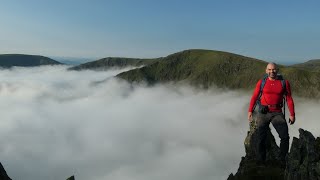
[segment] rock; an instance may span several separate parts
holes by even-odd
[[[299,139],[294,137],[291,147],[290,152],[287,157],[287,163],[285,173],[285,180],[320,180],[320,141],[319,136],[317,139],[309,132],[299,128]]]
[[[280,151],[279,147],[276,145],[274,137],[269,129],[267,141],[267,159],[265,163],[260,163],[256,161],[257,157],[257,135],[255,122],[250,124],[250,129],[244,142],[246,155],[243,158],[242,156],[239,168],[236,174],[230,174],[227,180],[257,180],[255,179],[264,180],[320,180],[320,137],[316,138],[309,132],[303,129],[299,129],[299,138],[294,137],[292,142],[290,151],[287,156],[285,164],[281,164],[278,155]]]
[[[12,180],[7,174],[2,164],[0,162],[0,180]]]
[[[245,139],[244,146],[245,144],[246,159],[255,160],[257,159],[257,151],[258,139],[258,135],[256,129],[256,122],[254,119],[250,124],[250,129],[247,133],[247,137]],[[267,143],[266,146],[267,150],[266,159],[268,161],[273,161],[279,159],[280,148],[277,145],[274,137],[269,129],[268,131],[266,143]]]
[[[72,176],[67,179],[68,180],[75,180],[75,178],[76,177]]]
[[[238,171],[235,175],[231,174],[229,175],[228,180],[258,180],[256,179],[263,180],[284,180],[284,174],[285,166],[280,162],[279,157],[280,149],[277,145],[274,137],[269,129],[267,137],[267,153],[266,162],[262,163],[257,161],[257,149],[258,137],[256,129],[256,124],[254,119],[250,125],[250,129],[248,132],[244,142],[246,155],[242,157]]]

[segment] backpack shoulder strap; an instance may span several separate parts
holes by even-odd
[[[281,84],[284,91],[282,103],[283,103],[283,112],[284,118],[285,120],[286,113],[285,109],[286,110],[285,106],[286,100],[287,89],[286,91],[286,81],[281,74],[279,74],[277,75],[279,80],[281,80]]]
[[[263,87],[264,88],[265,84],[266,84],[267,78],[269,76],[266,73],[263,78],[260,86],[260,94],[262,94]],[[261,96],[261,95],[260,95]]]
[[[281,79],[281,84],[283,89],[285,92],[286,95],[286,81],[281,74],[278,74],[277,77],[280,81]]]
[[[266,73],[263,78],[261,80],[260,88],[259,95],[256,102],[257,103],[255,104],[260,106],[261,105],[261,101],[259,100],[261,100],[262,92],[267,80],[268,76]]]
[[[283,88],[284,90],[286,94],[286,82],[284,79],[282,81],[281,79],[282,87]]]

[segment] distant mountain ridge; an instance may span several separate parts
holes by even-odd
[[[3,67],[7,68],[15,66],[21,66],[28,67],[32,66],[49,65],[54,65],[61,64],[61,63],[50,58],[44,56],[36,55],[15,54],[3,54],[1,55],[0,56],[0,66]]]
[[[112,68],[121,68],[129,66],[139,67],[140,66],[149,65],[153,63],[162,59],[163,58],[148,59],[132,58],[112,57],[106,57],[108,58],[103,58],[95,61],[89,62],[75,66],[68,69],[71,70],[82,70],[86,69],[95,70],[106,70]]]
[[[320,71],[320,59],[312,59],[314,60],[310,60],[306,62],[292,65],[291,67],[301,68],[304,69],[314,71]]]

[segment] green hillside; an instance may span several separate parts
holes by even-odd
[[[264,75],[267,62],[252,58],[226,52],[207,50],[186,50],[168,56],[150,65],[118,74],[117,77],[127,80],[130,82],[138,82],[145,81],[150,84],[162,82],[186,82],[198,87],[204,88],[215,87],[231,89],[242,89],[252,91],[257,81]],[[281,73],[285,78],[289,80],[294,94],[303,97],[320,97],[320,72],[314,72],[302,69],[291,67],[286,67],[279,65]]]
[[[308,70],[315,71],[320,71],[320,59],[313,59],[315,60],[310,60],[304,63],[295,64],[289,67],[294,67]]]
[[[0,66],[6,68],[14,66],[23,66],[27,67],[31,66],[50,65],[62,64],[59,62],[54,60],[47,57],[36,55],[32,55],[14,54],[3,54],[1,55],[0,56]]]
[[[137,67],[145,65],[149,65],[161,59],[162,58],[150,59],[143,59],[131,58],[111,57],[107,57],[109,58],[105,58],[90,62],[82,64],[69,68],[69,70],[83,70],[87,69],[94,70],[106,70],[110,68],[119,67],[125,67],[132,66]]]

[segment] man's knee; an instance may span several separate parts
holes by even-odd
[[[280,128],[278,131],[279,136],[282,141],[289,141],[289,139],[288,128],[286,127],[282,127],[284,128]]]

